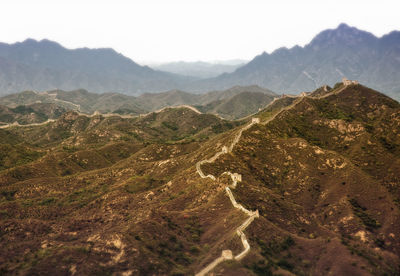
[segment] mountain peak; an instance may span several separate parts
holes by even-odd
[[[336,45],[353,46],[368,43],[372,43],[377,41],[377,37],[376,37],[371,33],[357,29],[356,27],[351,27],[345,23],[341,23],[336,29],[329,29],[321,32],[313,39],[309,45],[315,49],[322,47],[324,47]]]
[[[350,29],[353,27],[351,27],[345,23],[340,23],[337,28],[338,29]]]
[[[58,43],[47,39],[37,40],[30,38],[29,38],[25,40],[24,41],[15,43],[14,45],[25,48],[29,48],[34,47],[34,48],[38,47],[47,49],[51,48],[60,49],[65,48],[59,44]]]

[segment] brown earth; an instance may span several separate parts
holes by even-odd
[[[214,273],[225,275],[399,275],[400,200],[399,178],[400,166],[400,106],[396,101],[360,85],[352,85],[322,98],[320,91],[300,99],[281,98],[255,116],[263,122],[284,107],[296,103],[293,107],[280,113],[268,125],[257,124],[245,131],[232,153],[222,155],[211,165],[203,164],[203,171],[218,176],[216,182],[198,177],[195,167],[196,162],[212,156],[231,141],[239,130],[241,122],[228,122],[211,115],[198,114],[186,108],[169,109],[140,118],[130,119],[97,116],[89,117],[70,112],[48,125],[0,130],[1,144],[20,154],[6,155],[0,160],[9,160],[0,172],[0,267],[1,274],[33,274],[82,275],[87,274],[146,275],[190,275],[199,271],[229,247],[235,255],[243,249],[235,230],[247,216],[233,208],[224,190],[229,177],[220,174],[227,170],[242,173],[242,180],[233,192],[237,200],[249,210],[259,209],[260,215],[245,231],[252,250],[241,262],[229,261],[218,266]],[[22,159],[28,149],[33,153],[29,159]]]

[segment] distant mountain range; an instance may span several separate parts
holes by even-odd
[[[248,62],[244,60],[231,60],[233,61],[228,61],[214,62],[216,63],[198,61],[196,62],[184,62],[184,61],[159,64],[149,65],[150,67],[154,69],[182,75],[189,76],[202,79],[207,78],[211,78],[216,77],[224,73],[231,73],[241,66]]]
[[[85,89],[95,93],[118,92],[130,95],[137,95],[147,92],[158,92],[176,89],[194,92],[203,92],[213,90],[224,90],[236,85],[257,85],[281,93],[297,93],[303,91],[311,91],[325,84],[332,85],[341,80],[343,76],[356,80],[400,100],[400,31],[394,31],[379,38],[368,32],[362,31],[342,23],[337,28],[323,31],[304,47],[296,46],[290,49],[280,48],[270,54],[263,53],[231,73],[225,73],[213,78],[201,79],[154,70],[146,66],[141,66],[111,49],[81,49],[69,50],[56,43],[47,40],[37,41],[29,39],[21,43],[9,44],[0,44],[0,95],[29,90],[45,91],[58,89],[67,90]],[[192,72],[194,64],[174,64],[164,69],[187,75],[200,75]],[[216,74],[215,66],[207,74]]]
[[[28,39],[21,43],[9,44],[0,43],[0,95],[28,90],[35,90],[44,91],[57,89],[72,90],[83,88],[93,92],[122,92],[128,94],[137,94],[148,92],[163,91],[177,87],[190,80],[186,77],[154,70],[146,66],[141,66],[128,58],[116,52],[112,49],[91,49],[85,48],[69,50],[54,42],[47,40],[36,41]]]
[[[274,91],[284,93],[306,91],[311,91],[325,84],[332,85],[337,82],[344,76],[350,79],[357,80],[369,86],[384,92],[397,99],[400,99],[400,31],[394,31],[379,38],[370,33],[356,29],[345,24],[340,24],[337,29],[326,30],[317,35],[310,43],[303,47],[296,46],[290,49],[281,48],[270,54],[264,52],[245,65],[239,68],[233,73],[221,75],[215,78],[197,82],[199,90],[222,89],[236,85],[247,85],[252,84],[267,87]]]

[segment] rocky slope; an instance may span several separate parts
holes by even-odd
[[[235,257],[243,251],[243,243],[236,230],[249,216],[233,206],[225,188],[232,183],[231,176],[222,173],[228,171],[241,174],[241,180],[231,192],[238,203],[248,210],[258,210],[260,215],[243,230],[251,249],[243,259],[221,262],[212,272],[223,275],[271,275],[275,274],[324,275],[395,275],[399,273],[400,197],[399,177],[400,165],[400,106],[398,102],[361,85],[337,85],[298,97],[281,97],[257,114],[249,127],[250,120],[234,123],[184,108],[172,108],[140,118],[126,119],[120,117],[84,116],[70,111],[54,122],[41,126],[0,129],[1,143],[17,152],[11,157],[6,157],[8,166],[0,171],[0,243],[3,249],[0,254],[0,269],[3,274],[85,274],[89,273],[139,275],[159,274],[188,275],[197,273],[221,256],[221,251],[229,249]],[[215,179],[201,177],[196,169],[196,163],[211,158],[225,146],[234,145],[231,149],[225,150],[211,163],[202,163],[201,168],[205,175],[213,175]],[[30,149],[30,160],[21,160],[17,153]]]

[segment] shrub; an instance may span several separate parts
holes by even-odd
[[[130,178],[125,186],[125,190],[129,193],[136,193],[152,189],[161,185],[166,181],[162,179],[158,179],[147,175],[143,176],[134,176]]]
[[[1,194],[3,196],[7,199],[6,200],[10,201],[15,199],[14,196],[15,195],[17,191],[16,190],[13,190],[9,191],[2,191]]]
[[[359,217],[364,225],[366,226],[367,230],[377,229],[377,228],[381,227],[381,225],[378,221],[373,218],[366,212],[367,208],[364,207],[359,204],[356,199],[350,199],[349,201],[352,206],[353,210],[355,215]]]

